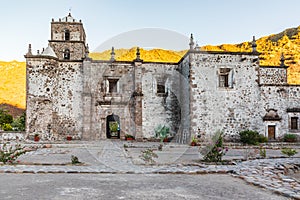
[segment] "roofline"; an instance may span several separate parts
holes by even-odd
[[[91,62],[96,63],[106,63],[111,64],[115,63],[118,64],[131,64],[135,63],[134,59],[133,61],[122,61],[114,60],[116,61],[106,60],[99,60],[89,59]],[[149,64],[153,63],[158,64],[163,64],[174,65],[178,65],[178,62],[160,62],[148,61],[144,62],[144,61],[141,63],[145,64]]]
[[[264,65],[260,65],[261,68],[283,68],[287,69],[289,66],[284,65],[284,66],[279,65],[277,66],[272,66]]]

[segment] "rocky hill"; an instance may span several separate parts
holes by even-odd
[[[0,104],[7,104],[16,107],[25,109],[26,95],[26,67],[25,62],[11,61],[13,62],[6,62],[0,61]]]
[[[286,59],[285,64],[289,66],[288,71],[288,82],[291,84],[300,84],[300,25],[299,27],[287,29],[281,33],[269,35],[258,39],[257,42],[257,50],[261,53],[260,58],[260,65],[279,65],[281,53],[284,53]],[[12,61],[12,62],[2,62],[0,64],[0,103],[7,104],[20,108],[25,108],[26,82],[26,75],[25,62]],[[145,61],[168,62],[178,62],[186,52],[186,50],[180,51],[175,51],[159,49],[145,50],[141,48],[141,58]],[[251,41],[247,41],[239,44],[224,44],[217,46],[208,45],[201,47],[201,50],[206,51],[219,51],[242,52],[251,52]],[[136,58],[136,48],[129,49],[115,49],[115,56],[116,60],[131,61]],[[96,52],[90,53],[90,57],[96,60],[110,60],[110,50],[102,52]]]
[[[187,51],[188,50],[180,51],[176,51],[160,49],[156,49],[146,50],[141,48],[140,51],[141,57],[144,61],[157,62],[178,62]],[[134,47],[130,49],[116,49],[115,52],[115,59],[119,61],[131,61],[135,59],[136,57],[136,47]],[[90,57],[96,60],[98,59],[101,60],[109,60],[110,56],[111,50],[107,50],[103,52],[98,52],[90,53]]]
[[[257,39],[257,50],[261,53],[260,58],[260,65],[279,65],[280,61],[280,57],[283,52],[285,59],[285,65],[289,66],[288,71],[288,82],[291,84],[300,84],[300,25],[299,27],[287,29],[280,33],[267,36]],[[243,43],[232,45],[234,44],[225,44],[217,46],[208,45],[200,48],[203,50],[212,51],[228,51],[243,52],[247,52],[251,51],[251,42],[243,42]]]

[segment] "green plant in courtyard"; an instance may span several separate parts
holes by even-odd
[[[297,140],[297,135],[295,134],[288,133],[290,134],[285,134],[283,138],[284,142],[296,142]]]
[[[7,145],[9,144],[5,143],[1,145],[0,146],[0,162],[3,162],[4,164],[8,163],[12,164],[19,156],[26,153],[26,152],[23,147],[22,148],[20,144],[11,145],[13,144]]]
[[[77,156],[71,155],[71,162],[73,165],[81,163],[78,158]]]
[[[126,138],[130,138],[134,139],[134,136],[129,134],[125,134],[125,138],[128,139]]]
[[[194,136],[192,136],[191,142],[191,146],[196,146],[198,141],[198,139]]]
[[[259,152],[259,153],[262,158],[266,158],[266,149],[261,146],[260,145]]]
[[[298,153],[295,149],[289,148],[283,148],[281,151],[282,153],[290,157],[293,156]]]
[[[259,143],[264,143],[268,141],[268,140],[264,135],[260,134],[256,131],[248,130],[244,130],[246,131],[242,131],[239,133],[240,139],[240,141],[245,144],[255,145]]]
[[[258,143],[267,143],[268,142],[268,138],[261,134],[259,134],[258,137]]]
[[[170,128],[164,125],[162,126],[163,125],[158,125],[155,129],[155,136],[158,138],[160,138],[160,142],[164,142],[162,141],[169,136],[169,134]]]
[[[207,162],[220,162],[222,161],[222,157],[227,153],[228,149],[227,147],[224,147],[223,142],[223,134],[221,131],[217,131],[212,138],[212,140],[209,144],[209,145],[202,149],[200,152],[204,156],[203,160]]]
[[[11,124],[6,123],[2,125],[2,129],[5,131],[12,131],[13,129],[11,125]]]
[[[158,158],[158,156],[155,152],[154,153],[152,149],[147,149],[142,151],[141,150],[141,155],[139,157],[144,161],[145,161],[146,164],[154,164],[155,162],[154,158]]]

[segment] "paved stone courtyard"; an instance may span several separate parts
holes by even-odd
[[[49,148],[39,148],[34,151],[30,151],[18,158],[16,165],[0,165],[0,172],[3,174],[7,173],[40,174],[69,174],[73,173],[80,174],[145,174],[188,174],[197,176],[208,174],[214,174],[230,176],[246,182],[257,187],[274,193],[284,197],[288,197],[300,199],[300,182],[297,174],[300,163],[300,157],[299,153],[291,158],[286,158],[282,155],[278,146],[271,147],[266,149],[267,159],[250,159],[243,161],[246,157],[250,158],[256,156],[258,150],[240,147],[230,148],[228,152],[223,158],[231,162],[227,165],[209,165],[199,161],[202,157],[199,152],[199,147],[193,147],[186,145],[182,145],[171,143],[165,143],[162,151],[157,151],[158,143],[154,143],[132,142],[116,140],[102,140],[95,142],[73,141],[62,144],[55,143],[48,145],[39,143],[23,144],[27,146],[51,147]],[[145,165],[144,161],[140,159],[141,151],[146,149],[154,149],[158,156],[154,165]],[[71,155],[77,156],[82,164],[76,165],[71,165]],[[293,146],[299,152],[300,146]]]

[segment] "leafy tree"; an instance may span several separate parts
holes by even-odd
[[[8,114],[9,113],[5,110],[0,108],[0,124],[1,128],[4,124],[11,124],[13,121],[13,119],[12,115]]]
[[[11,125],[12,124],[4,124],[2,127],[3,130],[6,131],[12,131],[13,129]]]
[[[25,111],[19,118],[14,119],[12,123],[11,124],[13,128],[13,130],[20,131],[25,131],[25,127],[26,117]]]

